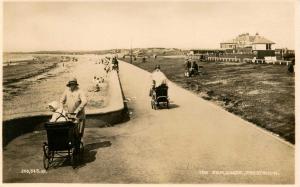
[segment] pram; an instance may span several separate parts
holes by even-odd
[[[169,103],[168,90],[168,86],[163,84],[164,85],[158,86],[160,87],[153,88],[152,93],[151,105],[152,109],[156,110],[160,106],[160,102],[161,103],[167,107],[169,110]]]
[[[50,166],[54,159],[55,158],[66,158],[70,159],[72,167],[74,168],[76,167],[76,163],[78,159],[82,154],[84,149],[83,144],[81,141],[81,137],[77,135],[76,130],[78,123],[74,120],[70,120],[62,122],[47,122],[44,124],[47,134],[47,142],[44,142],[43,149],[44,154],[43,157],[43,164],[46,171]]]
[[[195,67],[191,67],[190,69],[186,70],[184,75],[186,76],[184,77],[189,77],[197,75],[199,75],[198,65],[195,69]]]

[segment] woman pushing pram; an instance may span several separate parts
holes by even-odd
[[[150,90],[150,94],[148,95],[152,96],[151,105],[152,108],[155,109],[159,106],[159,103],[165,103],[168,109],[169,107],[168,88],[167,83],[167,79],[165,75],[160,70],[160,66],[158,65],[156,65],[155,69],[151,76],[152,82],[152,86]]]
[[[166,76],[162,73],[160,69],[160,65],[156,65],[154,70],[151,75],[152,85],[150,91],[149,96],[152,96],[153,95],[153,91],[155,91],[155,89],[161,86],[166,87],[167,87],[167,80]]]
[[[84,109],[87,103],[87,100],[85,94],[79,89],[79,85],[76,78],[71,78],[68,82],[66,86],[68,87],[64,92],[60,100],[61,105],[65,107],[68,114],[68,118],[71,119],[77,120],[78,124],[77,130],[77,134],[80,139],[83,137],[86,116],[85,115],[85,111]]]
[[[45,127],[47,134],[47,142],[44,142],[43,147],[43,160],[44,168],[48,169],[53,161],[54,158],[70,158],[73,168],[76,166],[77,160],[83,151],[83,144],[81,140],[83,136],[85,123],[85,113],[84,108],[87,104],[87,100],[83,92],[79,89],[78,84],[76,78],[72,78],[74,79],[69,80],[67,86],[68,87],[64,92],[59,103],[55,101],[49,104],[49,108],[53,113],[51,118],[49,122],[45,123]],[[63,109],[65,105],[66,110]]]

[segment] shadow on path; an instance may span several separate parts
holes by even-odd
[[[169,104],[169,109],[179,108],[180,106],[176,104],[172,103]]]
[[[180,106],[176,104],[172,103],[170,103],[169,106],[168,110],[169,109],[173,109],[181,107]],[[160,110],[162,110],[167,109],[166,105],[160,104],[157,109]]]
[[[82,158],[79,160],[78,160],[76,168],[78,169],[85,166],[88,163],[92,162],[96,160],[96,156],[97,152],[96,150],[100,148],[110,147],[112,145],[110,141],[104,141],[102,142],[98,142],[85,145],[84,150],[84,152]]]
[[[112,145],[110,141],[102,141],[104,142],[100,142],[92,143],[84,145],[84,151],[81,157],[77,160],[76,161],[76,167],[74,168],[78,169],[85,166],[88,163],[94,162],[96,159],[97,149],[102,148],[109,147]],[[54,158],[52,165],[51,163],[51,168],[55,169],[56,168],[63,167],[67,167],[71,165],[70,159],[66,158],[56,158],[55,160]]]

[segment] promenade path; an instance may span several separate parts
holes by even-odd
[[[130,120],[122,124],[107,128],[87,128],[84,139],[85,148],[84,159],[74,171],[67,161],[61,163],[60,167],[52,168],[45,174],[20,174],[21,169],[37,168],[42,169],[42,143],[45,138],[45,132],[29,134],[19,137],[9,144],[4,151],[4,182],[48,182],[109,183],[225,183],[270,184],[294,184],[294,146],[287,143],[211,103],[202,99],[190,92],[170,83],[169,88],[169,94],[172,102],[170,109],[152,110],[150,104],[150,98],[148,94],[150,83],[150,74],[130,64],[120,61],[120,77],[124,93],[126,98],[130,116]]]

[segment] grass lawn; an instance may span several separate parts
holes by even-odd
[[[137,59],[133,64],[148,71],[152,72],[156,64],[160,64],[162,70],[170,80],[184,88],[192,91],[196,93],[201,97],[216,103],[224,108],[228,111],[242,117],[242,118],[268,130],[276,134],[294,144],[295,142],[295,79],[294,75],[287,72],[287,66],[279,65],[270,65],[221,62],[197,62],[201,67],[201,71],[200,75],[188,78],[184,76],[184,58],[172,58],[158,57],[157,59],[151,58],[142,63],[142,59]],[[129,62],[128,58],[122,60]]]

